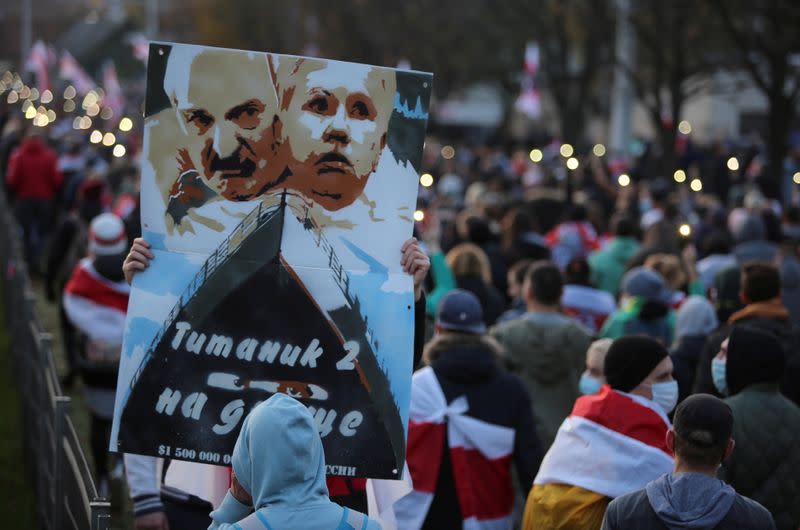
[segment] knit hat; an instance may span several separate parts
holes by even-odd
[[[748,386],[758,383],[778,383],[783,373],[785,365],[785,360],[783,347],[775,335],[752,326],[739,325],[734,327],[729,337],[729,342],[727,350],[726,377],[729,395],[733,396]]]
[[[108,213],[104,213],[94,218],[90,225],[88,250],[96,256],[105,256],[116,255],[124,253],[128,244],[127,237],[123,221],[115,215]]]
[[[733,426],[733,416],[729,405],[717,397],[707,394],[696,394],[686,398],[677,408],[675,413],[673,428],[680,438],[695,446],[703,448],[708,448],[724,446],[731,437]]]
[[[675,332],[676,337],[706,335],[712,332],[720,324],[714,308],[710,302],[702,296],[692,295],[685,300],[679,309],[677,313]]]
[[[456,289],[443,296],[439,304],[437,315],[437,325],[445,330],[476,334],[482,334],[487,330],[483,320],[483,312],[478,298],[471,292],[460,289]]]
[[[621,337],[615,340],[609,349],[604,362],[604,371],[607,382],[613,389],[621,391],[628,392],[637,387],[668,354],[664,346],[654,339],[643,335]]]
[[[657,302],[668,305],[672,296],[672,292],[667,285],[663,277],[656,271],[642,267],[637,267],[628,271],[624,276],[622,280],[622,292],[630,296],[638,297],[650,302]]]

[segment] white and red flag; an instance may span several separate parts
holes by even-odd
[[[463,520],[463,528],[471,530],[489,530],[511,528],[514,494],[511,481],[510,466],[513,454],[515,433],[514,429],[493,424],[468,416],[469,404],[464,395],[448,403],[432,368],[426,367],[415,373],[413,377],[410,410],[407,462],[413,484],[413,491],[394,503],[394,515],[399,529],[419,529],[424,522],[432,502],[443,457],[444,437],[447,436],[454,481]]]
[[[124,281],[114,283],[100,275],[94,268],[90,259],[84,258],[75,268],[65,288],[63,299],[64,309],[71,322],[93,342],[111,346],[116,344],[118,352],[122,342],[130,288]]]
[[[670,427],[669,420],[655,403],[639,396],[617,392],[605,385],[598,394],[582,397],[577,400],[570,416],[562,423],[555,440],[542,462],[533,484],[538,485],[557,483],[575,486],[613,498],[638,490],[651,481],[673,470],[673,457],[666,446],[666,434]]]
[[[79,95],[84,96],[97,85],[71,54],[67,50],[63,50],[61,56],[59,66],[59,74],[61,78],[71,83]]]
[[[115,66],[112,60],[104,62],[102,73],[103,79],[103,87],[105,92],[105,96],[103,100],[103,105],[110,108],[113,112],[113,123],[121,119],[125,104],[125,100],[117,75]]]
[[[46,90],[51,89],[51,83],[49,69],[53,59],[51,50],[43,41],[39,40],[32,46],[26,62],[26,69],[34,73],[36,77],[37,87],[40,94]]]
[[[535,82],[540,63],[540,50],[538,46],[535,42],[530,42],[526,45],[524,69],[521,76],[521,82],[520,93],[515,103],[516,109],[521,112],[534,119],[538,118],[541,113],[541,95]]]

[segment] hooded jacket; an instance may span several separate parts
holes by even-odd
[[[57,166],[57,157],[54,151],[45,145],[40,138],[34,136],[25,140],[20,148],[11,156],[7,174],[7,182],[9,187],[18,199],[41,199],[48,200],[53,199],[57,191],[62,185],[63,177]]]
[[[582,325],[561,314],[537,313],[527,313],[516,320],[500,324],[490,332],[505,348],[505,359],[511,370],[520,375],[525,383],[532,400],[536,405],[533,411],[539,437],[545,450],[552,443],[563,420],[569,415],[575,400],[579,396],[578,381],[585,367],[585,355],[592,339],[592,333]]]
[[[330,501],[325,481],[325,462],[322,444],[312,416],[304,405],[284,394],[275,394],[252,410],[245,420],[232,454],[232,467],[241,485],[252,496],[255,513],[243,522],[250,509],[237,501],[229,491],[220,507],[211,513],[213,522],[208,530],[340,530],[379,530],[380,525],[364,516]]]
[[[602,249],[591,254],[588,259],[592,272],[592,282],[598,288],[615,295],[619,292],[620,284],[626,268],[627,262],[639,251],[639,243],[635,238],[627,237],[615,237]]]
[[[612,530],[634,528],[638,530],[663,529],[673,530],[706,529],[724,530],[745,529],[769,530],[776,528],[771,516],[765,508],[756,502],[737,494],[733,488],[722,481],[704,474],[692,473],[669,473],[647,484],[645,488],[616,499],[609,504],[603,522],[602,530]]]

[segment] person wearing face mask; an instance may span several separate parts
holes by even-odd
[[[614,340],[606,338],[594,341],[587,350],[586,357],[586,368],[579,381],[579,389],[582,395],[586,395],[597,394],[601,389],[602,385],[606,384],[603,367],[606,355]]]
[[[780,393],[779,385],[786,363],[781,343],[774,335],[751,326],[738,325],[734,327],[729,337],[723,342],[717,355],[712,361],[712,375],[714,384],[722,394],[730,396],[725,400],[732,410],[734,421],[733,438],[737,440],[736,452],[721,465],[720,476],[740,493],[760,503],[772,513],[778,529],[796,530],[800,524],[800,480],[796,470],[800,468],[800,408]]]
[[[644,336],[626,336],[613,341],[606,355],[604,369],[607,384],[603,385],[598,394],[580,397],[576,402],[571,414],[563,423],[552,446],[545,456],[528,497],[523,518],[523,530],[546,528],[553,530],[599,529],[608,504],[612,499],[639,489],[673,469],[672,451],[666,446],[666,437],[670,424],[667,414],[674,408],[678,397],[677,383],[672,377],[672,363],[664,346],[654,339]]]
[[[90,224],[89,235],[89,256],[80,261],[73,271],[65,287],[63,297],[63,308],[67,317],[80,333],[78,363],[84,383],[91,420],[90,433],[92,453],[98,478],[100,495],[108,495],[109,473],[107,461],[117,379],[129,294],[129,287],[124,278],[122,267],[127,247],[127,237],[122,220],[115,215],[106,213],[95,217]]]

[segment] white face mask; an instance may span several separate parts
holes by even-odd
[[[581,377],[579,383],[579,391],[584,395],[590,395],[595,394],[599,392],[602,386],[602,382],[597,378],[588,374],[587,372],[584,372]]]
[[[675,407],[677,403],[679,391],[677,381],[676,380],[660,383],[653,383],[651,386],[652,396],[652,400],[660,406],[664,410],[665,414],[669,414]]]
[[[713,383],[718,392],[723,395],[727,395],[726,366],[726,360],[722,360],[715,357],[712,360],[711,370]]]

